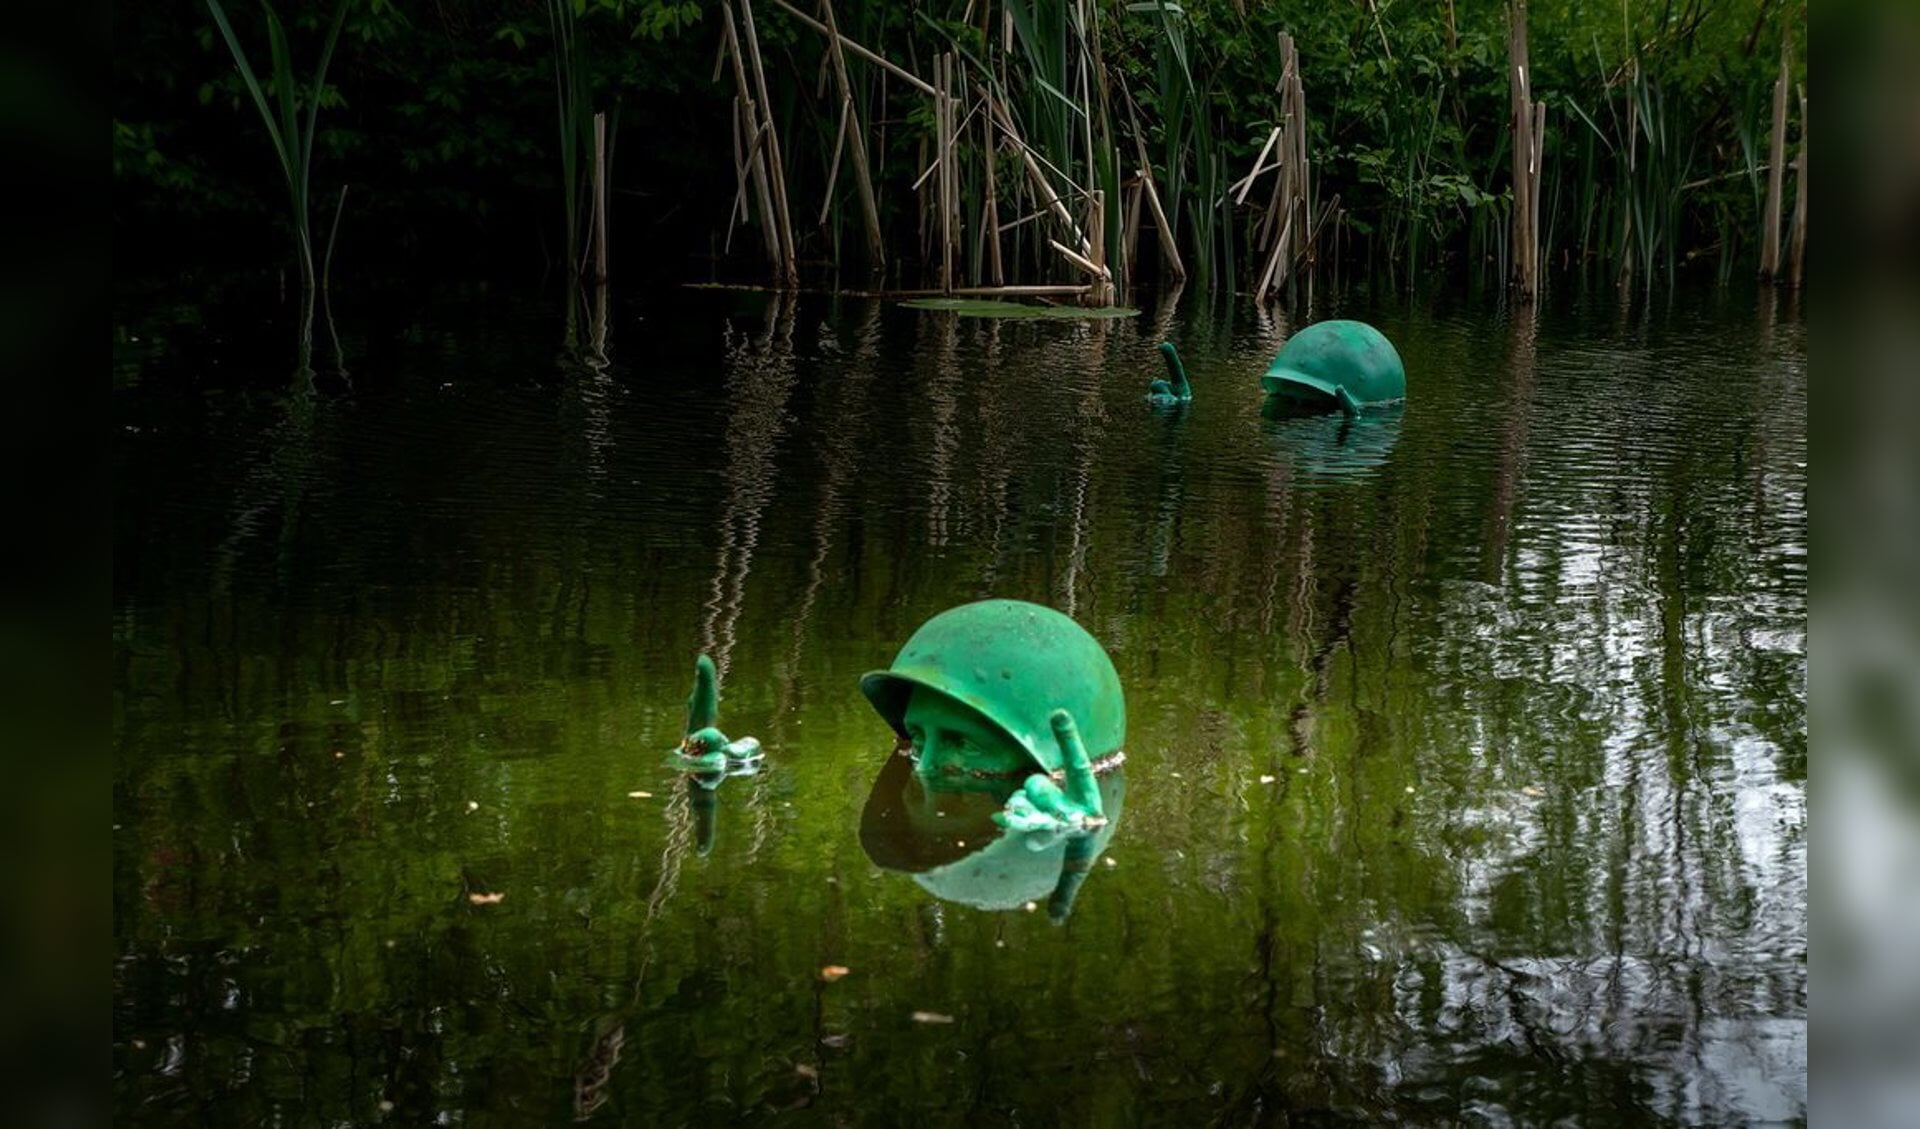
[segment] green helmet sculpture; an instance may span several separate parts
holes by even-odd
[[[1009,736],[1042,769],[1050,773],[1062,770],[1063,760],[1050,718],[1055,709],[1070,711],[1088,752],[1095,760],[1121,748],[1126,728],[1124,697],[1114,665],[1099,643],[1074,620],[1049,608],[1023,601],[994,599],[954,607],[929,619],[906,641],[889,670],[870,672],[861,679],[861,690],[902,741],[908,738],[903,720],[915,687],[928,687],[969,708]]]
[[[1320,403],[1350,412],[1363,405],[1402,399],[1407,395],[1404,364],[1391,342],[1375,328],[1363,322],[1348,320],[1327,320],[1305,327],[1289,339],[1260,380],[1265,392]]]

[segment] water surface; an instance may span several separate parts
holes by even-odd
[[[990,322],[854,299],[681,292],[574,306],[546,293],[424,292],[359,301],[318,319],[308,376],[269,295],[125,295],[116,327],[114,1095],[130,1124],[468,1123],[1229,1124],[1305,1121],[1711,1123],[1804,1119],[1806,1099],[1806,350],[1804,326],[1749,293],[1566,302],[1535,317],[1480,303],[1331,300],[1291,318],[1367,317],[1395,339],[1409,367],[1408,405],[1356,421],[1263,415],[1256,379],[1289,330],[1288,314],[1184,299],[1119,322]],[[1057,905],[1064,847],[940,880],[964,831],[920,854],[874,835],[893,740],[855,688],[930,614],[987,595],[1041,601],[1074,616],[1110,650],[1128,695],[1124,811]],[[722,727],[766,744],[769,770],[704,791],[666,766],[698,651],[723,668]],[[1180,344],[1198,397],[1183,414],[1151,413],[1141,400],[1163,337]]]

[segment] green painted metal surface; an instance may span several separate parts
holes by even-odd
[[[1192,402],[1191,386],[1182,362],[1172,342],[1162,342],[1159,347],[1168,371],[1168,376],[1163,379],[1157,378],[1151,382],[1147,396],[1148,403],[1155,407],[1172,407]]]
[[[916,743],[922,774],[969,769],[971,756],[985,772],[1006,771],[1003,749],[990,740],[995,731],[1010,739],[1032,764],[1051,774],[1065,766],[1051,717],[1057,709],[1069,711],[1091,756],[1099,758],[1120,748],[1126,734],[1126,709],[1118,675],[1104,649],[1082,626],[1057,611],[1024,601],[993,599],[952,608],[928,620],[903,646],[889,670],[870,672],[861,679],[862,692],[903,742],[915,741],[909,730],[909,709],[950,720],[954,713],[920,690],[931,690],[977,716],[955,731],[962,737],[983,737],[956,747],[949,757],[938,742],[931,750]]]
[[[692,772],[709,773],[739,772],[756,766],[764,755],[758,738],[748,737],[732,740],[718,728],[718,678],[716,665],[709,656],[701,654],[696,661],[694,685],[689,697],[685,736],[671,755],[677,764]]]
[[[1330,320],[1312,324],[1295,333],[1284,345],[1260,381],[1265,392],[1351,413],[1367,405],[1404,399],[1406,392],[1405,366],[1391,342],[1373,326],[1353,320]]]
[[[1078,734],[1074,719],[1067,710],[1056,710],[1050,721],[1063,762],[1064,787],[1045,774],[1032,773],[993,818],[998,825],[1017,831],[1056,831],[1095,828],[1107,822],[1092,761]]]

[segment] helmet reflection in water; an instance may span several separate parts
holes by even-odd
[[[1062,924],[1071,913],[1080,888],[1117,829],[1125,798],[1125,774],[1119,770],[1100,777],[1098,785],[1107,821],[1094,830],[1081,832],[1028,832],[1003,830],[993,819],[1016,786],[1008,782],[995,789],[952,790],[918,775],[908,757],[889,756],[873,786],[862,815],[859,837],[866,854],[880,868],[910,874],[915,883],[939,899],[990,911],[1017,910],[1032,904],[1046,907],[1050,920]]]

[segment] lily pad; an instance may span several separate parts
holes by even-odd
[[[1107,319],[1131,317],[1140,313],[1138,309],[1116,306],[1093,308],[1062,305],[1045,305],[987,299],[941,297],[907,300],[900,303],[909,308],[949,311],[963,316],[996,318]]]

